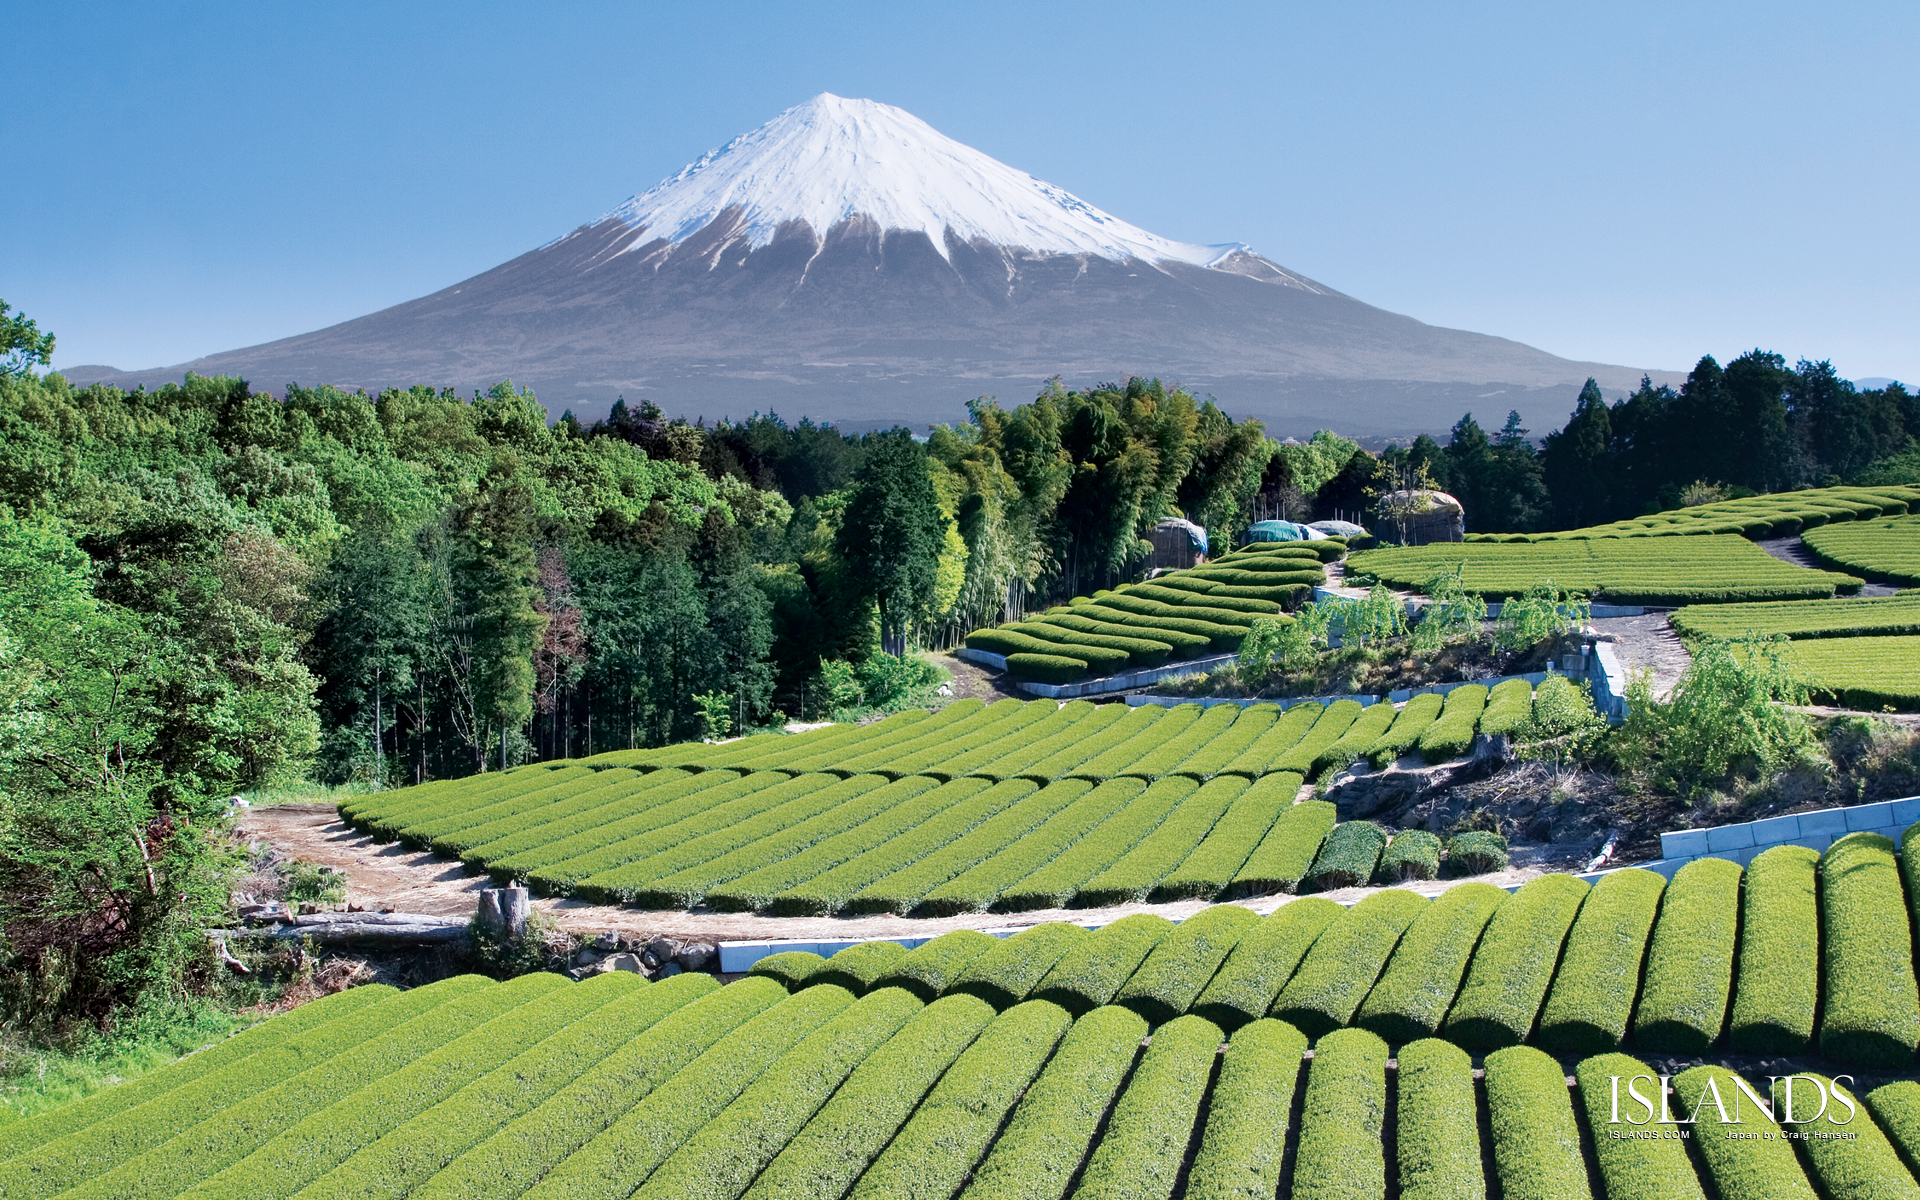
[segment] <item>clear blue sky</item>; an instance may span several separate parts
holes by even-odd
[[[0,199],[0,296],[58,335],[57,365],[157,366],[317,328],[430,292],[502,262],[610,209],[701,154],[820,90],[896,103],[955,137],[1150,230],[1187,241],[1247,241],[1266,256],[1376,305],[1440,324],[1516,338],[1564,356],[1673,370],[1754,347],[1833,361],[1844,376],[1920,379],[1920,3],[1324,4],[1029,3],[676,5],[31,3],[10,11],[0,52],[0,95],[12,165]]]

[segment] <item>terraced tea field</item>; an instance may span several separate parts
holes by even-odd
[[[1920,595],[1837,599],[1826,601],[1791,601],[1685,606],[1670,617],[1672,627],[1684,636],[1734,638],[1748,635],[1783,636],[1793,639],[1855,636],[1877,634],[1920,634]]]
[[[1801,540],[1822,561],[1836,568],[1908,586],[1920,585],[1920,518],[1893,517],[1810,530]]]
[[[1535,542],[1577,539],[1713,534],[1735,534],[1755,539],[1788,536],[1843,523],[1872,521],[1878,517],[1904,515],[1920,504],[1920,488],[1900,486],[1812,488],[1670,510],[1609,524],[1568,531],[1527,534],[1469,534],[1466,541]]]
[[[1233,1197],[1913,1197],[1920,1150],[1920,1083],[1839,1088],[1831,1074],[1912,1070],[1920,1024],[1900,863],[1887,839],[1854,834],[1826,852],[1774,849],[1750,868],[1706,859],[1665,880],[1627,870],[1591,888],[1566,876],[1544,876],[1512,895],[1468,883],[1431,902],[1404,891],[1381,892],[1349,910],[1309,897],[1262,919],[1233,905],[1209,909],[1179,925],[1139,915],[1095,931],[1044,924],[1000,941],[976,932],[949,933],[914,950],[873,942],[834,956],[777,955],[731,986],[694,974],[655,983],[617,972],[576,984],[545,974],[499,983],[465,976],[406,992],[367,986],[314,1003],[132,1082],[0,1131],[0,1195],[11,1197],[519,1197],[772,1198]],[[1818,1052],[1831,1064],[1796,1080],[1795,1113],[1764,1075],[1653,1066],[1634,1055],[1698,1055],[1719,1049],[1776,1056]]]
[[[1865,636],[1793,641],[1789,657],[1799,669],[1817,703],[1832,703],[1852,709],[1911,711],[1920,707],[1920,636]]]
[[[1826,598],[1859,590],[1862,581],[1854,576],[1808,569],[1778,560],[1737,533],[1686,537],[1604,538],[1510,543],[1485,541],[1359,551],[1348,558],[1348,576],[1372,576],[1397,589],[1420,590],[1437,574],[1461,568],[1466,588],[1494,601],[1518,595],[1542,580],[1610,603],[1669,605]]]
[[[1294,803],[1302,783],[1368,755],[1388,759],[1414,749],[1436,763],[1465,753],[1478,728],[1526,715],[1530,692],[1523,683],[1489,707],[1484,687],[1457,688],[1444,703],[1424,700],[1403,723],[1390,705],[1334,704],[1144,707],[1039,701],[958,702],[935,714],[913,710],[874,724],[600,755],[348,799],[339,810],[352,825],[379,838],[401,840],[548,893],[664,910],[698,906],[793,916],[884,912],[925,915],[1228,896],[1293,889],[1307,873],[1331,822],[1304,821]]]

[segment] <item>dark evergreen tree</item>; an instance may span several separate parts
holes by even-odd
[[[854,482],[841,522],[836,548],[848,567],[849,577],[876,606],[880,618],[882,647],[890,653],[904,653],[907,629],[919,598],[932,590],[945,524],[927,469],[925,451],[903,428],[874,437],[865,463]]]
[[[1612,518],[1614,470],[1610,452],[1611,434],[1610,411],[1595,380],[1589,377],[1577,399],[1576,406],[1564,428],[1546,436],[1540,457],[1543,482],[1550,494],[1553,519],[1559,528],[1571,529],[1603,522]]]

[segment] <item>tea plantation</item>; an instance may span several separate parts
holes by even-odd
[[[1468,882],[1434,900],[1387,889],[1348,909],[1310,896],[1262,918],[1236,905],[1210,908],[1180,924],[1140,915],[1094,930],[1049,923],[1000,940],[968,930],[914,948],[871,942],[835,955],[775,954],[736,984],[688,974],[657,982],[613,972],[576,985],[549,974],[496,983],[468,975],[406,992],[366,986],[300,1008],[131,1083],[0,1131],[0,1195],[11,1197],[859,1197],[1727,1197],[1915,1197],[1920,1146],[1920,1085],[1909,1079],[1920,1040],[1907,885],[1920,858],[1920,826],[1899,847],[1876,835],[1852,834],[1825,852],[1776,848],[1751,865],[1701,859],[1673,879],[1626,869],[1591,887],[1568,876],[1541,876],[1513,894]],[[1672,1061],[1723,1053],[1767,1055],[1749,1071]],[[1781,1056],[1804,1056],[1794,1080],[1770,1080]]]
[[[1404,723],[1387,703],[1364,709],[1359,702],[1164,707],[962,700],[934,714],[910,710],[876,723],[602,755],[351,798],[340,807],[344,818],[365,832],[435,851],[548,894],[666,909],[696,906],[787,915],[884,912],[929,915],[1291,891],[1307,877],[1331,822],[1312,815],[1328,806],[1294,806],[1302,783],[1370,755],[1385,760],[1410,751],[1438,763],[1465,753],[1478,730],[1497,732],[1529,710],[1523,681],[1488,705],[1487,688],[1472,685],[1410,705]]]

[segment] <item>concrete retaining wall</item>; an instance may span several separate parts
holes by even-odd
[[[1204,673],[1236,660],[1235,654],[1223,654],[1072,683],[1058,685],[1029,681],[1016,681],[1016,686],[1032,695],[1063,700],[1118,692],[1146,686],[1168,679]],[[954,651],[958,657],[1001,671],[1007,670],[1006,657],[985,651],[962,647]]]

